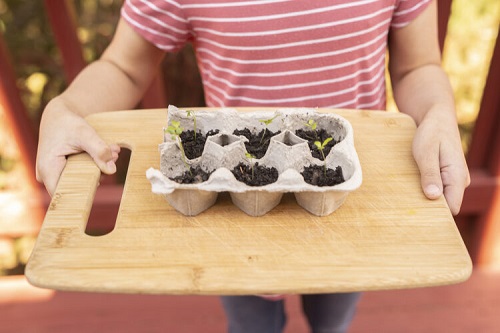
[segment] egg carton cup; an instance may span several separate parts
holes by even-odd
[[[197,130],[206,133],[211,130],[218,129],[220,133],[208,137],[201,157],[186,160],[189,166],[198,167],[207,172],[212,172],[208,180],[197,184],[180,184],[170,179],[185,173],[187,169],[183,160],[179,144],[167,134],[159,146],[160,156],[160,170],[150,168],[145,173],[151,184],[153,193],[165,196],[166,200],[177,210],[185,215],[194,216],[214,205],[220,192],[229,192],[232,201],[239,209],[252,216],[260,216],[270,211],[279,204],[283,194],[289,192],[293,193],[299,205],[314,215],[321,216],[329,215],[341,206],[348,194],[359,187],[362,181],[361,167],[354,145],[352,125],[344,118],[332,113],[321,113],[309,108],[285,108],[273,110],[242,112],[227,108],[210,111],[195,111]],[[276,117],[266,128],[273,132],[282,131],[272,137],[267,151],[261,159],[252,159],[251,163],[277,168],[279,176],[276,182],[262,186],[250,186],[237,180],[230,170],[240,163],[251,164],[246,156],[245,137],[232,134],[235,129],[247,128],[254,133],[258,133],[267,126],[259,120],[269,119]],[[310,118],[317,122],[317,129],[325,129],[338,141],[323,161],[312,156],[307,141],[294,134],[296,129],[307,129],[305,125]],[[317,186],[306,183],[300,173],[309,165],[324,165],[328,168],[341,167],[345,181],[334,186]],[[177,120],[185,130],[193,128],[193,118],[187,116],[187,112],[170,105],[168,111],[168,123]]]

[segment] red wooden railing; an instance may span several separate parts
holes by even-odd
[[[8,213],[4,211],[0,212],[0,240],[2,236],[13,237],[21,237],[28,233],[33,234],[38,230],[46,210],[46,201],[42,191],[39,190],[39,185],[36,180],[34,170],[37,146],[36,133],[37,132],[27,113],[16,84],[16,79],[6,45],[0,32],[0,108],[3,108],[7,125],[11,130],[13,138],[17,143],[19,151],[20,163],[23,177],[24,175],[23,183],[26,187],[22,193],[16,193],[14,197],[5,197],[1,200],[7,200],[2,204],[7,206],[14,205],[22,205],[27,212]],[[1,220],[11,218],[14,216],[19,219],[28,219],[28,221],[23,221],[23,225],[18,227],[13,225],[12,221]]]
[[[18,144],[22,161],[22,163],[31,168],[35,165],[36,152],[37,142],[35,134],[35,129],[27,113],[16,85],[16,77],[14,73],[11,60],[4,40],[0,32],[0,106],[3,106],[6,116],[7,122],[13,133],[14,138]],[[31,181],[36,182],[33,173]]]
[[[447,33],[448,26],[448,22],[451,12],[452,0],[440,0],[437,2],[438,6],[438,27],[439,41],[441,49],[442,51],[444,45]]]
[[[467,160],[472,173],[472,187],[465,193],[463,215],[472,212],[478,214],[475,223],[477,227],[474,242],[470,250],[478,265],[487,265],[500,258],[498,252],[495,256],[495,250],[500,242],[500,92],[500,37],[500,26],[499,33],[494,50],[478,116],[469,149]]]
[[[44,0],[46,11],[52,30],[55,40],[61,54],[63,62],[64,70],[67,82],[71,82],[86,65],[83,55],[82,47],[77,35],[77,24],[75,8],[74,9],[73,0]]]
[[[497,38],[496,45],[480,109],[467,159],[470,167],[472,181],[471,185],[466,191],[461,213],[457,218],[457,224],[462,225],[473,226],[474,234],[467,244],[476,265],[491,265],[495,259],[500,264],[500,258],[494,258],[493,251],[500,242],[500,97],[497,90],[500,85],[500,43]],[[15,81],[6,48],[0,34],[0,103],[4,106],[14,129],[15,137],[19,144],[26,164],[33,170],[36,152],[36,145],[34,131],[15,87]],[[62,55],[65,74],[69,83],[85,65],[82,54],[82,48],[76,33],[77,24],[72,0],[43,0],[57,43]],[[141,107],[147,108],[164,107],[167,103],[161,72],[144,98]],[[447,25],[451,9],[452,0],[438,0],[439,18],[439,36],[441,48],[443,47],[446,35]],[[99,196],[97,196],[95,204],[99,205]],[[114,204],[113,209],[118,205]]]

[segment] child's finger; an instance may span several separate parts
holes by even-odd
[[[450,186],[445,186],[444,190],[444,194],[448,205],[452,215],[456,215],[459,213],[463,198],[463,194],[465,189],[465,186],[455,185],[448,185]]]
[[[421,149],[414,149],[414,157],[420,171],[421,177],[421,186],[426,197],[430,199],[437,199],[442,195],[443,191],[443,181],[442,183],[439,155],[439,151],[433,151],[437,148],[429,147],[423,148],[422,146]]]
[[[81,149],[87,152],[92,158],[101,171],[106,174],[112,174],[116,172],[116,165],[115,163],[118,157],[118,154],[120,150],[118,145],[109,145],[104,142],[91,127],[88,127],[80,133],[81,143]]]
[[[444,196],[453,215],[458,215],[463,199],[465,189],[470,185],[470,176],[463,155],[453,155],[446,161],[448,162],[446,166],[442,168],[441,172],[444,188]]]

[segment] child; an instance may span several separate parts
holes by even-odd
[[[88,152],[102,171],[108,174],[116,172],[115,162],[120,150],[117,145],[104,143],[83,118],[91,113],[134,108],[157,72],[164,53],[179,50],[187,41],[194,44],[208,106],[285,106],[376,109],[385,109],[385,79],[386,50],[389,49],[389,68],[395,99],[400,111],[412,116],[417,125],[413,146],[413,154],[421,173],[422,190],[430,200],[444,195],[452,213],[457,214],[460,208],[464,190],[470,182],[458,131],[452,92],[447,78],[441,67],[436,24],[436,2],[431,0],[321,0],[252,0],[246,1],[224,0],[207,1],[199,0],[127,0],[124,5],[115,36],[101,58],[84,69],[66,91],[48,104],[42,117],[37,165],[37,178],[44,184],[51,195],[54,191],[68,155],[84,151]],[[281,332],[285,322],[282,299],[275,301],[253,296],[223,297],[223,304],[228,316],[230,332]],[[314,332],[346,332],[360,294],[307,295],[303,297],[304,311]]]

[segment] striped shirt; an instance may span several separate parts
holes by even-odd
[[[126,0],[121,12],[122,17],[141,35],[159,48],[171,52],[177,51],[189,42],[193,44],[202,78],[207,106],[271,106],[385,109],[386,97],[385,74],[385,60],[389,29],[403,27],[408,24],[424,10],[432,0],[249,0],[245,1],[227,0]]]

